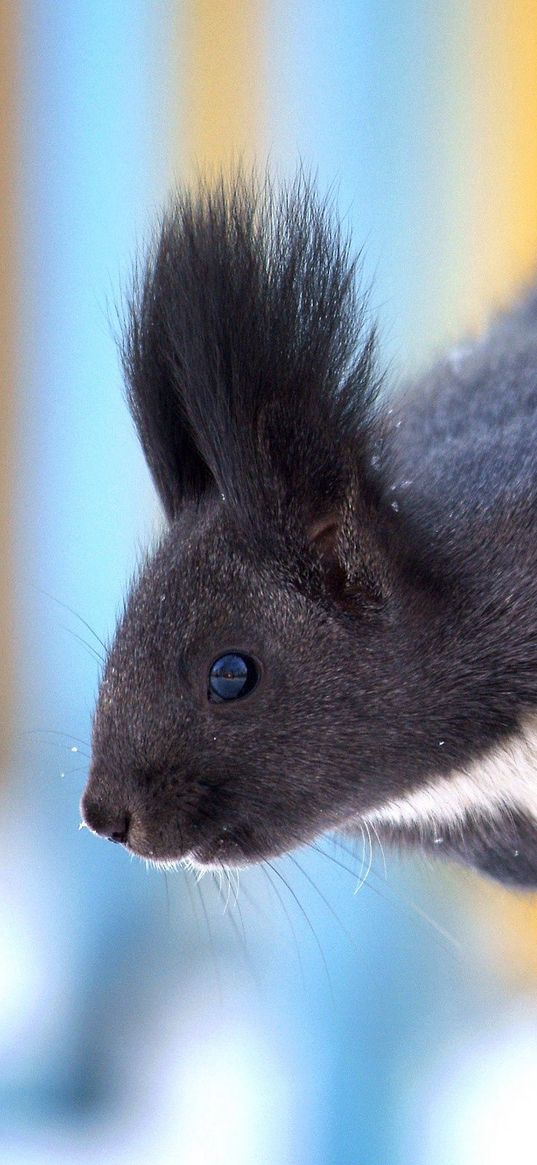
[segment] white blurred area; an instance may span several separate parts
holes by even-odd
[[[303,1098],[297,1078],[291,1078],[285,1057],[278,1058],[272,1031],[260,1028],[260,1017],[244,1016],[240,999],[226,998],[226,1015],[214,997],[192,993],[187,999],[183,995],[175,1013],[182,1017],[174,1022],[174,998],[164,997],[162,1016],[152,1015],[150,1024],[141,1022],[136,1038],[129,1036],[124,1074],[129,1104],[119,1105],[112,1117],[100,1114],[92,1121],[77,1122],[49,1117],[33,1135],[20,1128],[0,1140],[1,1159],[16,1165],[77,1162],[92,1165],[106,1160],[111,1165],[150,1165],[157,1161],[167,1165],[270,1165],[274,1162],[286,1165],[301,1159],[309,1137],[298,1116]],[[186,1004],[190,1018],[186,1028],[183,1019]],[[235,1013],[230,1025],[229,1004]]]
[[[422,1122],[423,1154],[420,1161],[444,1165],[503,1165],[509,1162],[528,1162],[533,1159],[535,1142],[535,1099],[537,1095],[537,993],[504,1003],[495,1014],[488,1031],[479,1030],[453,1041],[452,1046],[439,1055],[439,1063],[425,1088],[415,1123]]]
[[[82,850],[67,862],[35,864],[37,828],[26,848],[18,843],[26,809],[23,801],[3,830],[0,951],[0,1079],[3,1091],[0,1127],[0,1160],[13,1165],[94,1165],[105,1160],[113,1165],[273,1165],[320,1165],[350,1161],[364,1140],[383,1145],[390,1165],[500,1165],[530,1143],[532,1099],[537,1077],[537,995],[515,991],[482,962],[470,911],[459,917],[447,881],[432,893],[416,882],[414,870],[386,854],[387,872],[376,862],[367,883],[356,893],[362,861],[325,842],[323,855],[303,852],[278,864],[283,880],[277,894],[259,869],[241,873],[240,887],[221,893],[216,882],[183,874],[165,879],[87,834],[79,835]],[[96,918],[102,933],[84,941],[83,933]],[[79,884],[88,862],[92,879],[80,897]],[[108,887],[106,898],[99,901],[97,878]]]

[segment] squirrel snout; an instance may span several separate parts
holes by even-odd
[[[130,813],[125,810],[108,809],[99,802],[84,797],[81,804],[81,813],[83,822],[91,831],[112,841],[119,844],[125,844],[128,840],[131,817]]]

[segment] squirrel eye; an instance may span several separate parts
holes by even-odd
[[[210,668],[208,695],[210,700],[219,701],[233,700],[248,695],[254,688],[259,678],[257,666],[250,657],[236,653],[228,653],[216,659]]]

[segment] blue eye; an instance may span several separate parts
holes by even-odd
[[[253,660],[248,656],[236,653],[229,653],[216,659],[210,668],[208,696],[210,700],[219,701],[234,700],[248,695],[254,688],[259,678],[258,669]]]

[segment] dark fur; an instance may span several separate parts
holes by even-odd
[[[440,364],[416,389],[395,401],[380,404],[372,331],[368,331],[345,238],[305,179],[280,193],[241,178],[175,198],[133,293],[123,351],[130,406],[167,518],[166,532],[132,588],[105,667],[95,718],[92,767],[83,803],[84,818],[95,831],[116,836],[140,855],[166,861],[189,855],[199,862],[247,863],[284,850],[327,828],[348,826],[363,813],[435,777],[461,769],[516,729],[525,713],[537,706],[537,479],[534,456],[537,417],[537,306],[531,297],[497,321],[486,337]],[[443,849],[508,880],[537,884],[537,839],[532,823],[512,812],[504,822],[468,821],[464,832],[445,830]],[[213,660],[232,648],[259,660],[262,678],[251,697],[225,705],[207,701],[208,671]],[[518,840],[525,856],[518,864],[511,859]],[[434,838],[420,831],[419,844],[433,846]]]

